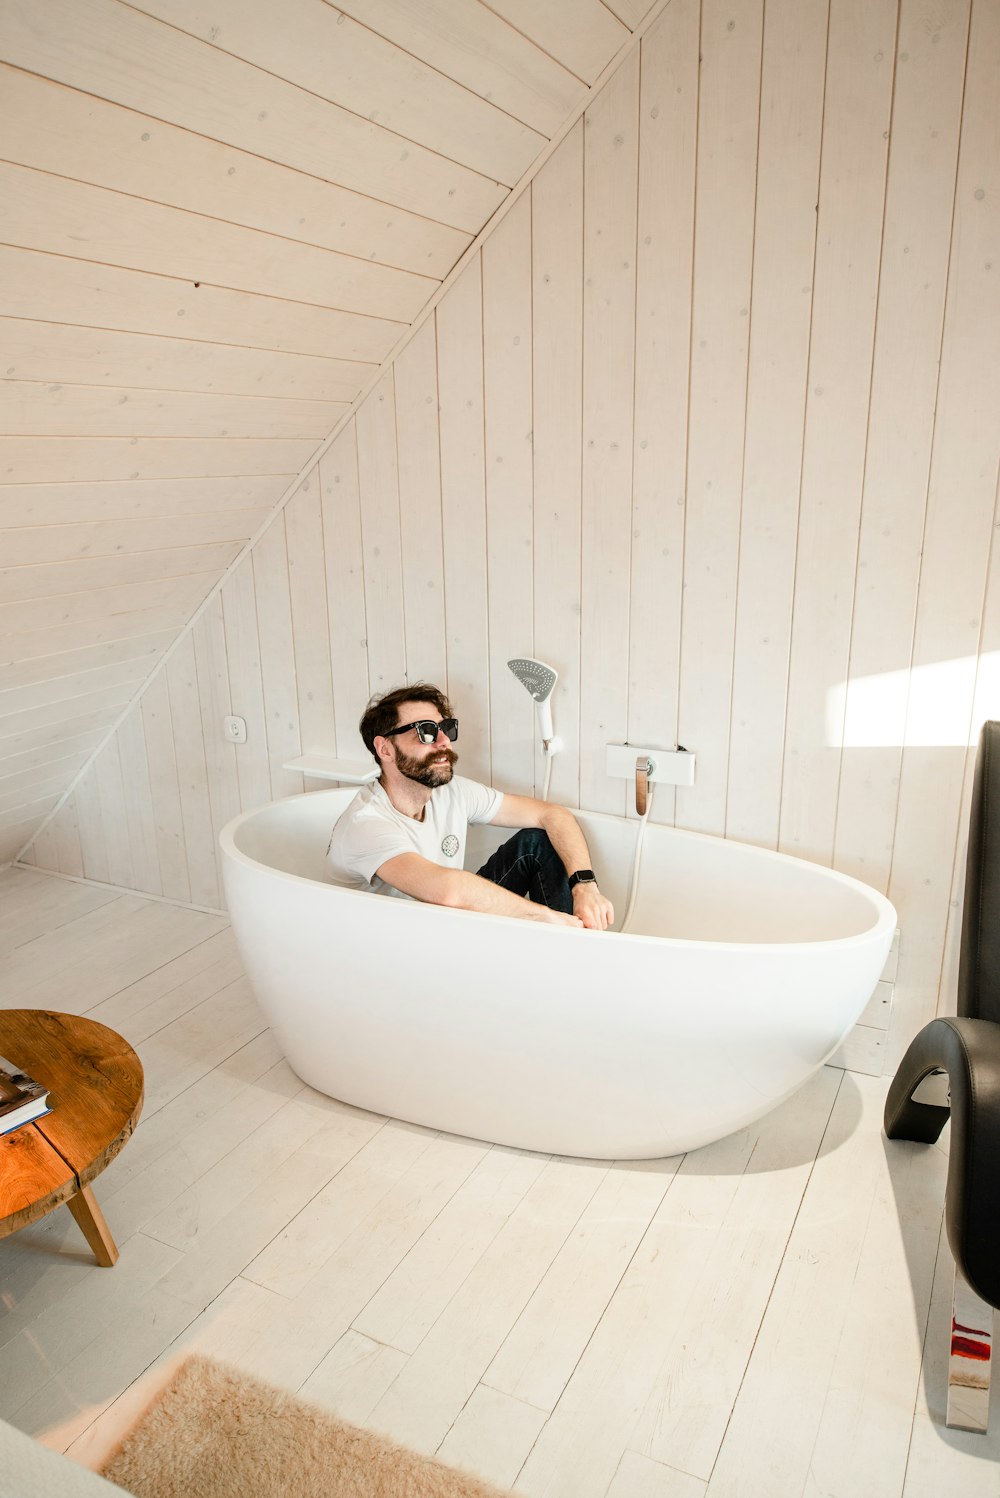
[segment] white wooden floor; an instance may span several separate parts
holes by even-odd
[[[946,1431],[942,1423],[951,1265],[941,1226],[946,1157],[942,1149],[884,1142],[880,1129],[885,1082],[826,1067],[796,1098],[754,1127],[686,1157],[624,1165],[551,1158],[439,1134],[351,1109],[304,1087],[284,1063],[250,995],[224,919],[22,869],[0,873],[0,1005],[83,1012],[120,1030],[138,1050],[147,1072],[145,1114],[134,1138],[94,1188],[122,1252],[116,1269],[96,1268],[66,1208],[0,1244],[0,1417],[91,1466],[188,1350],[222,1357],[362,1423],[539,1498],[943,1498],[996,1498],[1000,1490],[1000,1415],[987,1438]]]

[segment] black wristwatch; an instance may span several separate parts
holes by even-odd
[[[568,882],[570,890],[573,890],[578,883],[596,883],[596,876],[593,870],[589,869],[583,869],[575,872],[569,876]]]

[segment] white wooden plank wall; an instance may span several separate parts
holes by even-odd
[[[532,794],[534,775],[533,702],[505,664],[510,657],[531,654],[533,635],[533,504],[532,467],[531,236],[530,198],[525,194],[483,247],[483,323],[485,452],[491,706],[493,779],[518,794]]]
[[[627,720],[627,695],[632,488],[632,447],[634,379],[639,57],[632,56],[585,115],[584,156],[583,448],[581,527],[581,693],[580,766],[582,802],[606,811],[621,813],[626,803],[626,787],[603,774],[603,743],[624,740]]]
[[[625,39],[625,31],[614,7],[606,7],[597,0],[554,0],[542,7],[530,0],[497,0],[491,8],[518,29],[537,36],[542,47],[580,77],[592,82],[601,69],[600,59]]]
[[[271,797],[276,798],[302,791],[301,775],[284,769],[284,762],[301,754],[301,743],[290,593],[291,579],[289,573],[284,518],[282,514],[264,535],[252,552],[256,606],[256,621],[270,778]]]
[[[1000,291],[993,273],[1000,241],[996,204],[1000,195],[1000,123],[996,106],[996,83],[1000,66],[1000,14],[995,6],[976,4],[972,7],[934,435],[926,499],[927,507],[904,750],[902,758],[895,844],[888,894],[902,907],[913,911],[913,965],[904,964],[898,999],[904,1012],[896,1043],[933,1016],[941,948],[948,918],[956,843],[964,844],[964,828],[959,825],[966,755],[959,743],[974,710],[983,717],[1000,717],[996,675],[981,658],[988,563],[997,557],[990,544],[997,521],[997,409],[1000,402],[1000,368],[995,356],[1000,330]],[[981,667],[982,692],[976,694],[977,660]],[[938,663],[947,663],[944,682],[935,674]]]
[[[622,23],[595,0],[567,27],[566,16],[494,13],[473,0],[440,0],[427,8],[371,3],[338,9],[322,0],[292,0],[280,12],[265,0],[150,0],[138,6],[122,0],[1,0],[0,34],[0,588],[0,739],[21,735],[20,709],[9,692],[47,683],[37,705],[66,704],[34,780],[0,777],[0,862],[15,854],[79,767],[59,748],[99,669],[141,655],[145,677],[238,553],[303,473],[480,230],[582,103],[642,17]],[[297,727],[285,701],[289,602],[278,588],[258,650],[273,758],[266,777],[273,789],[290,787],[276,760],[297,739],[329,741],[333,717],[317,584],[322,565],[317,475],[311,510],[288,518],[289,559],[310,591],[290,610],[300,652],[316,651]],[[392,672],[401,637],[398,516],[386,434],[369,412],[360,416],[363,514],[369,530],[366,581],[382,576],[383,606],[369,610],[375,684]],[[407,433],[410,498],[439,504],[438,480]],[[280,527],[263,545],[261,565],[285,566]],[[432,670],[444,675],[442,589]],[[391,372],[384,377],[385,420],[395,420]],[[95,729],[112,730],[119,704],[107,704]],[[521,357],[531,360],[528,324]],[[157,599],[140,605],[147,582]]]
[[[471,263],[437,310],[441,444],[441,470],[448,689],[463,724],[463,769],[475,778],[491,780],[490,665],[488,626],[488,574],[485,482],[481,256]]]
[[[772,844],[779,821],[788,672],[809,353],[828,23],[828,1],[772,3],[765,6],[753,274],[734,651],[731,736],[725,825],[730,836]]]
[[[829,862],[833,851],[843,731],[830,700],[831,689],[847,678],[862,496],[869,425],[872,367],[892,99],[897,17],[896,0],[847,1],[830,9],[813,296],[798,531],[779,842],[784,851]]]
[[[846,699],[846,738],[851,738],[860,684],[882,675],[880,714],[893,742],[852,749],[844,758],[837,814],[836,839],[840,866],[883,889],[887,888],[892,853],[895,812],[906,720],[907,676],[898,666],[909,657],[918,592],[937,384],[961,110],[961,84],[968,43],[968,13],[956,6],[933,32],[922,26],[917,12],[904,12],[898,47],[907,56],[897,75],[881,266],[881,282],[872,381],[872,403],[858,557],[858,578],[851,641],[851,678]],[[912,434],[905,444],[897,439],[901,430]]]
[[[266,802],[270,795],[270,773],[267,755],[261,752],[267,741],[258,634],[254,569],[246,560],[227,580],[222,589],[222,599],[225,645],[229,676],[229,697],[232,708],[247,724],[248,742],[254,745],[256,753],[237,755],[237,772],[241,808]]]
[[[330,632],[327,620],[327,591],[324,564],[323,531],[318,464],[300,485],[284,512],[298,701],[299,736],[303,752],[314,750],[329,752],[336,749],[330,654]]]
[[[553,762],[550,794],[556,799],[579,805],[580,769],[579,703],[580,689],[582,401],[583,235],[583,125],[581,121],[532,183],[533,436],[534,564],[534,652],[560,669],[557,726],[566,748]],[[536,734],[536,785],[544,784],[541,757]]]
[[[699,0],[675,0],[643,46],[640,88],[639,186],[637,228],[636,342],[631,583],[631,612],[638,625],[630,630],[628,740],[641,746],[680,742],[678,711],[686,493],[689,371],[696,167],[700,9]],[[675,796],[668,786],[657,787],[656,816],[671,820]]]
[[[529,702],[505,669],[508,656],[531,651],[560,670],[553,716],[569,747],[555,766],[554,793],[570,803],[624,811],[628,792],[602,775],[605,742],[684,743],[700,755],[695,788],[655,797],[652,815],[830,862],[890,891],[903,928],[890,1034],[881,998],[848,1052],[870,1069],[894,1063],[913,1030],[951,997],[949,952],[956,939],[971,730],[1000,711],[995,624],[982,626],[987,586],[996,609],[998,343],[996,76],[1000,23],[995,6],[947,0],[930,17],[920,2],[776,1],[731,13],[704,0],[675,0],[643,38],[321,460],[197,629],[186,708],[153,680],[142,707],[145,735],[119,734],[119,769],[132,822],[144,797],[155,807],[157,859],[128,824],[136,886],[211,905],[210,855],[186,847],[183,795],[199,797],[207,825],[286,788],[280,761],[300,743],[360,755],[356,723],[369,692],[408,678],[438,677],[456,699],[463,770],[516,789],[543,782]],[[105,879],[114,862],[94,766],[33,851],[36,862]],[[348,10],[362,26],[381,15],[412,45],[461,6],[441,0],[406,18],[387,0],[355,0]],[[128,657],[94,666],[93,692],[78,688],[77,721],[129,694]],[[28,684],[10,688],[20,747],[46,720],[48,699]],[[114,524],[99,474],[77,480],[92,524]],[[39,485],[37,515],[65,514],[64,471]],[[248,745],[221,747],[223,712],[248,719]],[[64,549],[65,560],[1,571],[97,565]],[[149,517],[147,483],[135,491],[132,525]],[[159,730],[179,711],[187,724],[166,745]],[[523,10],[513,0],[492,10],[514,22]],[[954,674],[958,689],[943,700],[941,671]],[[182,503],[179,475],[157,474]],[[206,747],[193,755],[198,713]]]
[[[355,705],[366,700],[370,690],[367,644],[367,616],[364,583],[356,424],[351,422],[319,462],[327,586],[335,726],[335,749],[345,758],[365,753],[356,727],[360,715]]]
[[[395,405],[406,661],[410,681],[443,681],[447,676],[441,500],[440,444],[439,438],[435,322],[428,320],[395,361]]]
[[[390,369],[357,414],[357,451],[365,586],[369,667],[374,691],[390,690],[405,658],[398,476],[395,428],[395,404],[393,375]]]
[[[679,713],[680,740],[702,757],[700,787],[676,792],[679,823],[704,832],[721,833],[726,829],[726,762],[730,731],[737,578],[741,530],[741,482],[745,421],[758,143],[763,3],[747,3],[736,12],[722,0],[703,0],[693,281],[689,398],[688,467]]]

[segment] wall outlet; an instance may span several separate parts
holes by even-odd
[[[225,716],[224,721],[224,734],[227,741],[242,744],[247,742],[247,727],[246,720],[238,716]]]

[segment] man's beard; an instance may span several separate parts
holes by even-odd
[[[457,753],[450,749],[443,750],[435,749],[432,756],[425,758],[407,755],[397,744],[395,763],[400,772],[407,778],[428,788],[433,789],[450,782],[452,778],[454,765],[457,761]],[[447,754],[448,764],[429,764],[428,759],[436,759]]]

